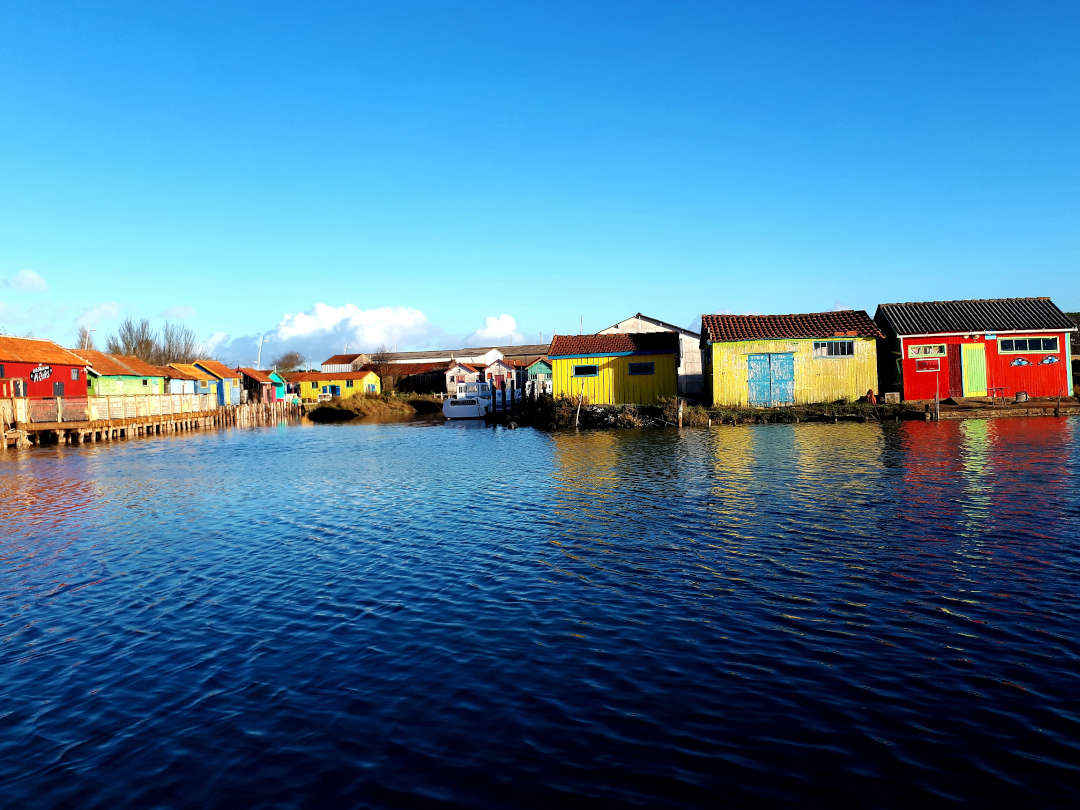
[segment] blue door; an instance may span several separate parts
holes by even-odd
[[[748,354],[748,400],[750,405],[766,407],[794,403],[794,357],[792,353],[775,353],[771,354]]]
[[[749,404],[753,406],[768,406],[771,400],[770,365],[768,354],[749,354],[748,359],[748,374]]]
[[[770,355],[770,365],[772,388],[772,405],[794,404],[794,355],[790,353],[775,353]]]

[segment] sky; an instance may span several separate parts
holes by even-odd
[[[316,364],[331,352],[384,345],[398,349],[549,340],[553,332],[595,331],[638,311],[687,327],[704,312],[781,313],[876,307],[880,302],[1049,294],[1065,309],[1080,309],[1080,4],[1031,2],[805,2],[378,3],[101,3],[83,8],[40,0],[4,1],[0,34],[0,332],[41,336],[71,345],[78,325],[89,326],[100,343],[125,316],[183,320],[212,353],[229,362],[255,362],[260,335],[265,337],[264,359],[297,348]]]

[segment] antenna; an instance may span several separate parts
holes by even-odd
[[[579,335],[583,334],[583,316],[579,315]]]

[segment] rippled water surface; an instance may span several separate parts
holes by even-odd
[[[0,455],[0,805],[13,807],[278,806],[700,806],[733,803],[906,805],[914,801],[1015,800],[1020,807],[1065,804],[1080,781],[1080,420],[1042,419],[937,424],[760,426],[682,432],[550,434],[462,426],[360,425],[232,431]]]

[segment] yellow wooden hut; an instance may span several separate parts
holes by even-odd
[[[348,397],[358,394],[376,395],[381,393],[380,377],[372,371],[364,371],[342,372],[289,372],[282,375],[292,391],[298,394],[303,402],[316,402],[337,397]]]
[[[773,406],[855,400],[877,389],[877,340],[883,336],[865,311],[844,310],[831,312],[785,315],[702,315],[701,341],[706,384],[714,406]]]
[[[671,332],[577,335],[555,335],[548,349],[552,370],[552,390],[555,397],[583,398],[590,404],[654,404],[662,397],[675,397],[677,390],[677,370],[679,363],[678,335]]]

